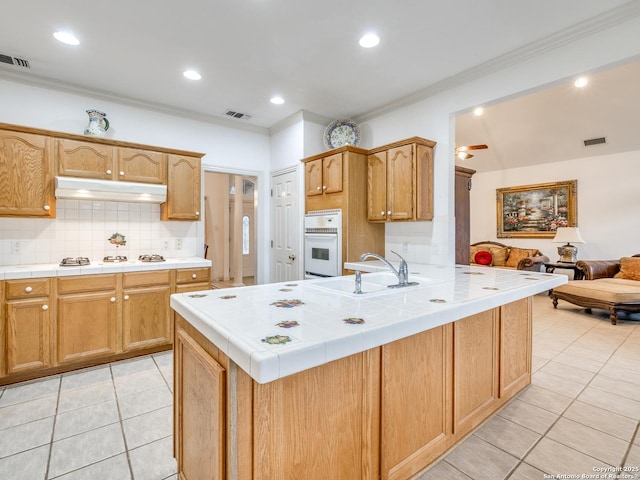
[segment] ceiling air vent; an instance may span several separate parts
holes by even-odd
[[[224,114],[231,117],[239,119],[250,119],[251,115],[234,111],[230,110],[227,110]]]
[[[584,140],[584,146],[586,147],[601,144],[605,144],[606,142],[606,138],[604,137],[599,137],[601,138],[596,138]]]
[[[18,58],[3,54],[0,54],[0,63],[5,63],[11,65],[20,66],[18,67],[30,68],[29,61],[25,59]]]

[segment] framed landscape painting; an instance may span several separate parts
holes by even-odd
[[[558,227],[570,227],[577,226],[577,180],[566,181],[496,189],[497,205],[497,238],[554,238]]]

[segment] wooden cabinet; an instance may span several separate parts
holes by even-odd
[[[47,217],[54,218],[56,206],[53,189],[53,139],[49,136],[32,133],[20,132],[4,129],[0,124],[0,216]]]
[[[115,153],[116,149],[113,145],[91,142],[80,141],[60,138],[56,139],[58,167],[58,175],[63,176],[87,178],[105,180],[117,180],[117,173],[115,163]]]
[[[129,351],[172,343],[172,327],[171,323],[172,313],[169,302],[171,293],[170,270],[127,273],[123,273],[123,310],[122,315],[123,347],[124,351]]]
[[[200,158],[192,157],[181,155],[168,155],[167,202],[161,205],[161,215],[163,220],[181,220],[196,221],[200,219],[201,211],[201,162]]]
[[[512,397],[527,385],[531,383],[532,367],[531,363],[532,355],[532,298],[526,298],[500,307],[500,340],[499,377],[499,396],[502,403]]]
[[[470,265],[470,200],[471,178],[475,170],[457,166],[455,168],[455,260],[456,264]]]
[[[325,195],[342,192],[343,188],[343,153],[336,153],[331,155],[306,162],[305,165],[305,187],[307,196]]]
[[[367,169],[366,156],[367,150],[349,146],[340,148],[302,160],[305,170],[305,211],[342,209],[342,262],[360,261],[361,253],[370,252],[384,255],[384,225],[367,222],[367,190],[366,175]],[[344,269],[342,274],[349,274]]]
[[[167,177],[166,154],[162,152],[147,150],[138,148],[118,147],[117,154],[118,180],[133,182],[162,184],[166,184]]]
[[[381,459],[381,479],[409,478],[448,449],[451,433],[451,409],[446,407],[451,404],[452,361],[451,350],[453,324],[448,324],[383,346],[381,366]]]
[[[226,413],[226,371],[199,343],[182,328],[177,330],[174,354],[175,376],[175,390],[174,415],[176,429],[175,446],[175,454],[179,467],[180,478],[186,480],[222,480],[227,479],[225,465]]]
[[[4,327],[0,332],[4,333],[2,350],[4,358],[0,365],[5,365],[4,373],[8,375],[42,369],[51,366],[50,336],[51,332],[50,309],[50,283],[48,279],[30,279],[28,280],[11,280],[5,282],[6,300],[4,307]]]
[[[55,355],[57,364],[72,363],[94,358],[114,355],[119,352],[121,343],[119,340],[121,328],[118,322],[118,311],[120,304],[118,297],[119,276],[115,274],[63,277],[57,278],[57,309]]]
[[[405,140],[370,150],[367,159],[367,188],[368,220],[373,222],[433,220],[433,149],[435,142],[417,137]]]
[[[210,268],[190,268],[188,269],[181,269],[176,271],[176,282],[175,293],[182,293],[194,291],[207,290],[211,289],[210,276]]]

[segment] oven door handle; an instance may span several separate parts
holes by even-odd
[[[315,277],[322,278],[332,278],[333,276],[334,275],[321,274],[308,271],[305,271],[305,274],[308,275]]]

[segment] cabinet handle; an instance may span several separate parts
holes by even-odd
[[[195,279],[197,278],[197,274],[193,273],[195,274],[192,274],[192,278]]]
[[[318,185],[317,190],[321,190],[321,187],[319,186]]]
[[[326,185],[323,185],[322,189],[325,190],[327,189]]]
[[[42,310],[46,310],[44,311],[48,310],[49,306],[48,308],[48,305],[43,305],[42,308]]]
[[[389,215],[389,217],[392,213],[390,209],[388,212],[387,210],[387,215]]]
[[[25,288],[25,292],[27,293],[31,293],[33,289],[31,288],[33,287],[29,286]]]
[[[199,216],[200,214],[199,210],[198,212],[197,210],[195,213],[196,216]]]
[[[46,211],[49,211],[50,210],[50,206],[48,205],[44,205],[43,209]]]
[[[385,212],[383,211],[381,211],[381,216],[385,216]]]
[[[125,295],[124,298],[124,300],[129,300],[129,295]]]
[[[124,176],[125,174],[125,172],[123,171],[121,171],[119,172],[120,176]]]
[[[110,175],[112,174],[112,170],[108,169],[106,170],[106,174]]]
[[[115,297],[111,297],[110,300],[112,303],[116,302],[116,298]]]

